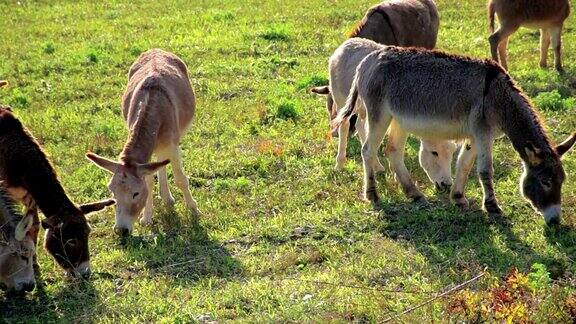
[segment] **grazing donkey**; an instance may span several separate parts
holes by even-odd
[[[13,201],[9,196],[8,192],[0,186],[0,282],[6,286],[9,292],[19,293],[32,291],[35,286],[35,279],[33,265],[33,260],[36,252],[35,239],[38,229],[38,225],[34,224],[34,220],[32,215],[23,216],[19,214],[14,205]]]
[[[478,60],[439,52],[416,49],[405,49],[391,46],[374,52],[368,55],[358,68],[347,103],[333,123],[335,128],[351,116],[356,106],[356,101],[361,99],[366,110],[357,112],[367,118],[367,138],[362,149],[365,177],[365,198],[375,203],[379,202],[375,177],[376,151],[393,119],[405,130],[422,137],[442,139],[466,139],[467,144],[462,146],[457,165],[457,176],[450,196],[458,206],[467,207],[468,203],[464,195],[465,184],[476,156],[478,173],[484,194],[483,209],[492,214],[502,214],[494,193],[492,151],[494,139],[505,133],[524,162],[524,173],[521,180],[522,193],[543,216],[548,224],[560,222],[561,213],[561,188],[565,178],[561,157],[576,143],[576,133],[560,145],[553,146],[534,107],[506,72],[497,64],[490,60]]]
[[[433,49],[436,44],[439,25],[439,16],[435,2],[431,0],[395,0],[383,2],[370,8],[362,20],[350,34],[351,39],[362,38],[372,40],[381,44],[390,45],[423,47]],[[315,93],[327,95],[327,107],[331,121],[336,116],[339,108],[343,107],[357,66],[364,57],[371,51],[378,48],[376,44],[368,43],[356,43],[352,41],[341,46],[332,56],[329,64],[331,87],[336,88],[332,83],[339,82],[339,100],[335,104],[334,95],[330,93],[330,87],[315,87],[310,90]],[[452,182],[451,175],[451,163],[455,145],[447,141],[431,141],[423,140],[420,149],[420,162],[432,182],[441,190],[448,189]],[[363,121],[353,116],[348,129],[341,128],[332,135],[339,138],[339,146],[336,169],[342,169],[346,161],[347,136],[339,136],[338,132],[354,135],[356,128],[363,142]],[[394,123],[389,133],[401,135]],[[393,167],[405,164],[398,159],[393,159],[401,164],[393,163]],[[399,158],[403,161],[403,150],[399,150],[402,154]],[[382,170],[382,165],[378,163],[377,169]],[[391,136],[392,140],[398,136]]]
[[[547,67],[547,55],[550,42],[552,41],[555,57],[555,67],[559,72],[563,71],[561,59],[561,35],[564,22],[570,13],[570,5],[568,0],[489,0],[488,4],[488,8],[490,23],[490,30],[492,34],[489,38],[491,50],[492,58],[498,62],[498,56],[503,67],[507,70],[507,46],[510,35],[517,31],[520,26],[524,26],[540,28],[540,49],[541,53],[540,64],[541,67]],[[495,33],[494,28],[495,13],[497,14],[500,24],[499,28]]]
[[[175,202],[167,184],[166,164],[172,163],[176,185],[182,190],[187,206],[196,217],[201,214],[190,192],[188,180],[184,172],[182,158],[179,143],[190,126],[195,114],[195,96],[189,80],[186,64],[177,56],[159,49],[153,49],[140,56],[130,69],[128,86],[123,97],[123,113],[130,130],[129,138],[120,156],[119,163],[88,152],[87,157],[100,167],[114,174],[109,186],[117,201],[115,233],[122,236],[131,234],[134,223],[144,208],[144,213],[141,219],[142,224],[151,224],[153,207],[154,172],[159,172],[160,193],[165,202],[172,206]],[[149,163],[154,153],[162,162]]]
[[[22,202],[27,206],[27,216],[31,214],[35,221],[39,218],[36,210],[40,209],[46,218],[41,222],[46,231],[44,246],[62,268],[72,277],[80,275],[86,278],[90,275],[90,271],[88,240],[90,229],[85,214],[100,210],[115,203],[110,200],[79,206],[75,205],[66,194],[56,175],[55,171],[40,146],[30,133],[12,113],[8,107],[0,106],[0,179],[14,200]],[[36,236],[33,242],[37,242]]]
[[[376,50],[384,48],[384,46],[367,39],[353,38],[348,40],[338,48],[329,60],[330,86],[312,88],[313,92],[330,95],[330,99],[335,101],[330,115],[331,119],[337,116],[338,107],[344,107],[354,76],[357,67],[366,56]],[[420,147],[419,158],[421,165],[438,190],[448,190],[452,184],[451,167],[453,154],[457,147],[452,141],[436,140],[427,140],[423,139]],[[396,123],[392,122],[388,132],[389,144],[386,151],[397,178],[409,174],[404,163],[404,145],[408,134]],[[338,127],[339,137],[339,146],[336,169],[342,169],[346,161],[346,150],[349,126],[347,121],[343,121],[342,127]],[[402,187],[409,197],[418,200],[424,199],[424,195],[418,190],[411,179],[407,178],[403,181],[399,181],[402,185],[410,183],[408,187]],[[356,118],[356,129],[362,142],[366,141],[364,119]],[[379,161],[375,166],[376,170],[384,170]]]
[[[349,36],[369,39],[381,44],[394,45],[406,47],[422,47],[431,49],[436,46],[437,37],[439,25],[439,17],[437,8],[435,2],[431,0],[390,0],[381,3],[370,8],[362,20]]]

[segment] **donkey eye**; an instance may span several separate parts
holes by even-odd
[[[438,152],[434,151],[431,152],[434,156],[438,157],[439,153],[438,155]]]
[[[133,194],[133,199],[135,199],[139,194],[139,192],[137,192]]]
[[[550,188],[551,186],[551,181],[546,179],[545,180],[541,180],[542,187],[543,186],[547,188]]]

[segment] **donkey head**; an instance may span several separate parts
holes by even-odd
[[[13,238],[4,238],[0,237],[0,281],[7,287],[8,291],[17,294],[32,291],[35,286],[35,279],[33,267],[33,259],[36,252],[36,247],[34,241],[37,234],[38,228],[37,224],[33,224],[33,216],[30,215],[22,218],[17,226]]]
[[[451,141],[427,140],[422,140],[419,153],[419,158],[420,164],[429,178],[435,185],[437,190],[442,191],[449,190],[452,185],[452,165],[453,155],[456,150],[456,145]]]
[[[541,148],[535,146],[531,143],[527,144],[524,149],[525,157],[525,169],[521,179],[521,187],[522,195],[529,200],[532,205],[537,211],[543,215],[547,224],[555,224],[560,222],[561,216],[561,189],[566,176],[560,158],[571,149],[576,141],[576,133],[575,133],[565,141],[557,146],[552,154],[544,152]]]
[[[91,275],[88,237],[91,229],[87,222],[86,215],[104,209],[105,207],[115,204],[114,200],[104,200],[104,201],[82,205],[69,210],[63,211],[55,215],[51,215],[41,222],[42,226],[46,231],[45,235],[44,246],[47,251],[66,272],[68,276],[73,277],[81,276],[86,279]]]
[[[103,169],[112,173],[113,176],[108,186],[117,202],[116,215],[116,223],[113,230],[119,235],[123,236],[132,234],[134,223],[140,216],[145,206],[149,191],[154,188],[148,188],[145,177],[150,176],[169,163],[169,160],[154,163],[138,164],[131,164],[115,162],[92,153],[88,153],[86,157]]]

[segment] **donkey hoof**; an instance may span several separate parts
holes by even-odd
[[[498,205],[488,204],[485,203],[484,206],[484,210],[492,217],[498,217],[503,215],[503,211],[501,209]]]
[[[548,67],[548,66],[547,62],[545,62],[541,61],[539,64],[540,67],[544,69]]]
[[[426,207],[430,205],[429,201],[427,200],[425,196],[418,196],[420,197],[415,197],[413,198],[415,203],[422,207]]]
[[[465,198],[463,198],[461,199],[455,200],[454,203],[460,210],[464,211],[468,210],[470,205],[469,201]]]
[[[166,198],[165,201],[166,205],[170,207],[174,207],[176,203],[175,199],[172,197],[168,198]]]
[[[364,200],[371,203],[375,205],[379,205],[381,202],[380,198],[379,197],[375,191],[364,192]]]
[[[379,162],[374,165],[374,172],[378,173],[383,172],[386,170],[384,166]]]
[[[148,226],[152,223],[152,219],[151,217],[147,217],[145,216],[141,218],[140,219],[139,221],[141,225]]]
[[[197,208],[193,208],[192,210],[191,208],[191,212],[194,217],[199,218],[205,215]]]

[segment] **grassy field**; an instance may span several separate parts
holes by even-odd
[[[141,52],[156,47],[175,52],[187,62],[198,99],[197,120],[182,144],[193,193],[205,215],[197,224],[185,209],[180,192],[173,186],[178,202],[176,210],[166,210],[158,197],[154,223],[149,229],[138,225],[133,237],[123,242],[113,235],[114,209],[90,217],[93,276],[88,282],[68,283],[60,270],[40,246],[39,254],[45,287],[20,300],[7,300],[0,292],[0,322],[114,322],[118,321],[205,322],[331,321],[380,322],[480,274],[486,273],[466,288],[393,320],[397,322],[478,320],[499,321],[503,319],[561,322],[576,320],[576,175],[570,174],[563,189],[564,218],[561,226],[548,229],[517,191],[522,164],[507,139],[498,140],[495,153],[496,191],[506,215],[503,220],[494,221],[480,211],[481,190],[473,174],[466,194],[477,202],[467,214],[450,206],[447,196],[436,193],[417,163],[418,140],[409,140],[407,165],[433,205],[423,210],[406,199],[389,174],[378,179],[385,206],[379,212],[360,200],[362,168],[358,141],[351,143],[350,160],[343,172],[333,172],[336,143],[327,138],[328,124],[323,99],[307,93],[308,86],[327,82],[327,59],[374,0],[306,1],[285,0],[105,1],[0,1],[0,79],[7,79],[12,85],[0,91],[0,103],[10,104],[47,150],[69,194],[78,203],[107,198],[108,175],[83,158],[88,150],[110,157],[118,156],[127,134],[120,112],[120,99],[126,83],[128,68]],[[566,76],[538,68],[538,32],[522,28],[510,41],[510,72],[545,115],[552,137],[559,141],[576,129],[576,24],[571,16],[564,35]],[[450,52],[488,57],[488,23],[483,0],[438,0],[441,22],[438,47]],[[564,159],[567,172],[576,172],[576,153]]]

